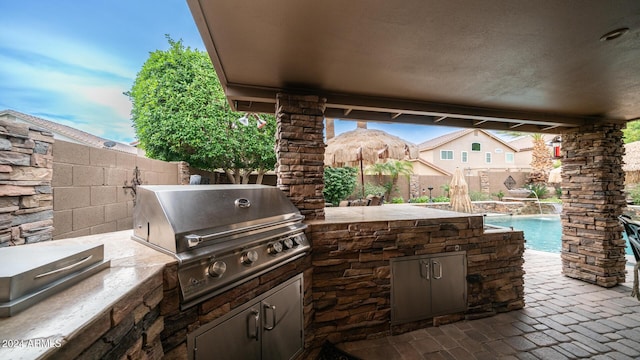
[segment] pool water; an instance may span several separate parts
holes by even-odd
[[[561,253],[561,237],[562,229],[560,216],[485,216],[485,224],[506,227],[511,227],[516,230],[520,230],[524,232],[526,242],[525,247],[535,250],[557,253]],[[627,255],[633,255],[628,243],[625,250]],[[626,241],[626,235],[623,231],[623,236]]]

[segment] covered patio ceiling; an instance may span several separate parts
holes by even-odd
[[[624,122],[640,118],[640,0],[622,0],[456,1],[414,0],[392,1],[372,0],[326,1],[276,0],[187,0],[206,47],[232,107],[238,111],[274,113],[275,95],[280,92],[319,95],[327,99],[326,117],[347,119],[520,131],[556,133],[595,122]]]

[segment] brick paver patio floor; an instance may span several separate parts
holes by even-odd
[[[351,342],[338,345],[343,349],[366,360],[415,359],[560,359],[640,359],[640,301],[630,296],[633,279],[633,267],[628,267],[627,282],[610,289],[604,288],[566,277],[561,274],[561,263],[559,254],[525,250],[525,308],[487,318],[459,322],[379,339]]]

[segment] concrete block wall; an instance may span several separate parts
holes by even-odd
[[[133,184],[135,168],[139,170],[139,182],[145,185],[180,184],[178,164],[145,158],[108,149],[100,149],[63,141],[57,141],[53,147],[53,239],[59,239],[131,229],[134,194],[131,189],[125,187]]]

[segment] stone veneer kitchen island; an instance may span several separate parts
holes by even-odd
[[[111,267],[71,287],[12,317],[0,319],[0,337],[4,339],[38,340],[52,346],[0,349],[0,358],[110,358],[187,359],[186,334],[228,313],[248,300],[300,273],[304,273],[304,314],[305,352],[298,358],[313,358],[324,341],[339,342],[383,336],[464,319],[488,316],[524,307],[523,266],[524,237],[522,232],[505,229],[488,231],[484,229],[482,216],[404,205],[388,205],[369,207],[327,208],[325,219],[308,221],[307,235],[312,243],[311,255],[281,267],[184,311],[179,310],[176,289],[176,259],[131,240],[131,231],[127,231],[54,241],[61,244],[78,243],[105,244],[105,259],[111,259]],[[390,259],[405,256],[448,253],[466,251],[467,267],[467,304],[466,311],[414,322],[390,325]]]
[[[523,263],[524,241],[523,232],[505,229],[485,230],[482,215],[439,210],[409,205],[386,204],[382,206],[325,208],[325,220],[309,221],[309,236],[313,246],[312,256],[313,278],[312,289],[314,312],[310,334],[315,344],[328,340],[337,343],[400,333],[418,328],[437,325],[464,319],[471,319],[522,308],[524,304]],[[391,281],[390,259],[398,257],[449,253],[466,251],[467,267],[467,307],[465,311],[392,326],[390,305]]]

